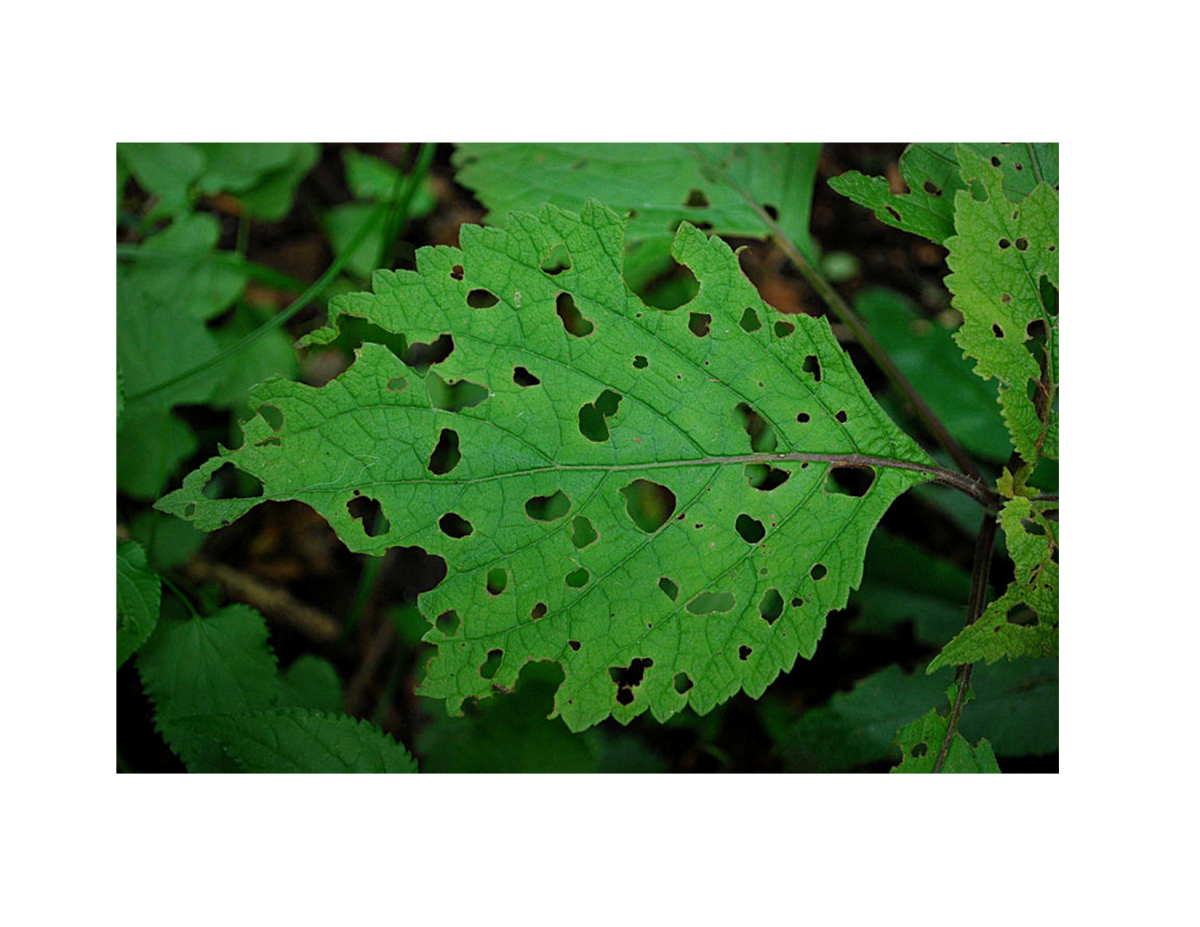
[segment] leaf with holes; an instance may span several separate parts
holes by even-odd
[[[1057,656],[1059,635],[1058,596],[1058,521],[1049,514],[1057,515],[1057,503],[1034,502],[1027,498],[1019,497],[1006,502],[1001,512],[1000,521],[1015,568],[1015,578],[1002,597],[991,603],[977,621],[962,630],[929,665],[928,672],[932,673],[941,667],[983,660],[990,664],[1002,658]]]
[[[1017,452],[1031,464],[1040,456],[1058,457],[1058,225],[1058,194],[1049,184],[1040,183],[1017,205],[1005,197],[1003,171],[962,145],[958,151],[961,176],[971,189],[956,193],[955,212],[956,234],[946,241],[950,271],[945,283],[953,295],[952,303],[964,316],[963,326],[953,337],[966,354],[976,360],[975,372],[985,379],[998,378],[1000,407]]]
[[[811,658],[830,610],[841,607],[861,577],[866,541],[897,495],[929,477],[929,458],[880,410],[824,319],[794,315],[785,326],[759,297],[728,245],[685,223],[674,238],[673,255],[694,273],[701,287],[692,303],[671,313],[649,308],[629,290],[622,275],[624,222],[591,200],[578,216],[547,205],[538,216],[511,215],[508,230],[462,227],[460,248],[421,248],[415,271],[377,272],[373,291],[332,300],[329,326],[306,337],[309,345],[332,342],[344,318],[358,317],[414,343],[451,346],[423,376],[381,344],[365,343],[347,372],[320,389],[276,379],[254,389],[242,444],[203,464],[157,506],[211,531],[267,500],[301,500],[323,515],[351,550],[378,555],[395,546],[418,546],[447,561],[446,580],[420,599],[436,649],[421,690],[458,712],[463,701],[511,688],[528,660],[553,660],[564,667],[554,709],[576,731],[612,715],[624,723],[646,710],[663,720],[689,705],[702,714],[741,689],[756,697],[800,655]],[[223,465],[257,478],[261,496],[210,499],[205,486]],[[556,249],[569,255],[570,268],[552,274],[542,267]]]
[[[271,710],[177,719],[176,725],[194,735],[217,742],[244,773],[416,773],[417,765],[406,749],[380,728],[347,715],[334,715],[303,708],[282,708]]]
[[[967,187],[960,173],[957,147],[952,143],[925,143],[909,145],[899,159],[899,174],[911,192],[897,194],[891,192],[888,180],[880,177],[868,177],[857,171],[850,171],[828,181],[835,191],[861,205],[874,210],[877,218],[886,224],[930,239],[939,244],[955,233],[955,194]],[[1021,145],[979,143],[965,146],[1003,172],[1006,195],[1015,203],[1021,201],[1040,181],[1058,187],[1058,143],[1026,143]]]
[[[588,198],[596,198],[617,211],[631,211],[626,244],[668,247],[680,222],[686,221],[719,234],[764,239],[770,232],[746,195],[775,214],[786,235],[812,260],[815,251],[808,232],[813,188],[821,146],[817,144],[459,144],[453,157],[459,182],[473,190],[489,211],[489,222],[502,225],[510,212],[535,212],[544,201],[577,212]]]
[[[936,709],[930,709],[926,715],[906,725],[897,732],[893,742],[902,749],[902,762],[892,769],[892,773],[930,773],[935,771],[938,756],[944,743],[949,726],[949,713],[945,716],[938,714]],[[940,772],[954,774],[1001,773],[989,741],[983,738],[973,747],[960,732],[953,735]],[[952,707],[958,690],[956,684],[947,689],[947,696]]]
[[[146,553],[140,544],[130,541],[117,541],[117,663],[118,669],[149,638],[157,623],[161,601],[161,582],[157,574],[149,567]]]

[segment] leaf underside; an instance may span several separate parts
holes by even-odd
[[[372,293],[335,298],[328,327],[307,336],[307,344],[326,344],[337,338],[340,316],[355,316],[417,344],[452,338],[453,350],[424,375],[380,344],[366,343],[347,372],[320,389],[276,379],[253,390],[242,444],[203,465],[157,506],[212,531],[266,500],[300,500],[323,515],[351,550],[379,555],[392,546],[419,546],[448,562],[446,580],[420,600],[436,650],[421,691],[458,712],[463,701],[511,688],[527,661],[556,660],[566,672],[554,708],[575,731],[613,716],[624,723],[648,709],[661,721],[688,705],[702,714],[741,689],[756,697],[800,655],[811,657],[830,610],[842,606],[860,579],[867,540],[891,501],[928,474],[888,464],[865,469],[866,484],[848,493],[829,474],[838,455],[867,455],[920,466],[929,458],[882,413],[823,319],[793,315],[784,326],[743,275],[729,246],[684,223],[672,251],[700,282],[696,299],[672,313],[646,307],[622,279],[624,220],[592,200],[576,215],[546,205],[538,216],[510,215],[507,230],[462,227],[460,248],[421,248],[416,271],[376,273]],[[228,463],[262,481],[261,497],[212,500],[203,491],[214,471]],[[566,262],[543,270],[552,253],[566,253]]]

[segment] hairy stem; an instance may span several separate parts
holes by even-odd
[[[834,314],[851,329],[859,343],[892,383],[905,397],[920,420],[934,438],[947,452],[962,472],[975,479],[982,481],[982,476],[974,463],[868,330],[863,322],[828,281],[804,257],[783,230],[750,192],[697,149],[693,149],[695,156],[723,177],[727,183],[741,194],[769,230],[774,241],[802,274]]]
[[[997,530],[997,520],[986,516],[976,540],[966,624],[971,625],[980,617],[986,602],[987,588],[993,545]],[[932,772],[940,774],[955,735],[970,682],[973,664],[963,664],[957,669],[956,678],[958,688],[949,719],[947,731]]]

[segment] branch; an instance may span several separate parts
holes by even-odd
[[[980,617],[986,602],[987,588],[993,545],[997,530],[997,519],[985,517],[976,540],[972,573],[972,579],[966,624],[971,625]],[[951,744],[956,733],[972,672],[972,664],[963,664],[957,669],[956,678],[958,688],[954,704],[952,708],[946,734],[933,769],[933,773],[939,773],[944,765]]]

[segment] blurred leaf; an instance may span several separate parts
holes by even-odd
[[[963,357],[962,350],[953,343],[951,330],[924,318],[911,300],[897,292],[881,288],[869,288],[856,295],[854,307],[876,339],[945,426],[967,451],[997,461],[1006,460],[1011,452],[1011,444],[997,405],[995,390],[972,373],[972,364]]]
[[[156,569],[164,571],[171,570],[185,563],[202,545],[207,535],[196,530],[190,523],[151,509],[145,509],[135,515],[130,523],[130,532],[145,548],[149,559]]]
[[[264,618],[252,608],[235,604],[204,618],[160,621],[154,634],[137,655],[137,667],[145,691],[155,704],[155,727],[191,772],[236,772],[236,768],[212,736],[175,722],[201,715],[228,714],[267,709],[277,706],[281,693],[276,671],[276,659],[268,643],[268,634]]]
[[[224,361],[216,371],[221,378],[209,402],[215,406],[232,408],[245,418],[252,410],[247,404],[248,393],[254,385],[276,375],[293,381],[298,374],[299,363],[293,339],[286,330],[279,328],[266,333],[251,345]],[[220,350],[228,349],[262,325],[267,320],[244,305],[240,305],[226,322],[211,332]]]
[[[212,318],[230,307],[244,288],[246,277],[238,268],[223,264],[199,260],[205,255],[213,252],[220,237],[220,224],[214,216],[207,214],[189,214],[178,217],[165,231],[146,239],[143,249],[147,257],[135,264],[129,271],[130,278],[153,300],[176,311],[184,311],[203,322]]]
[[[157,498],[169,483],[171,477],[185,461],[199,449],[199,441],[191,428],[170,412],[154,412],[136,419],[125,416],[117,432],[117,486],[119,491],[135,499],[150,500]]]
[[[244,773],[416,773],[418,768],[409,753],[389,735],[373,725],[346,715],[335,716],[316,711],[294,708],[270,710],[179,719],[179,726],[192,734],[217,741]]]
[[[132,174],[140,187],[149,195],[158,199],[158,205],[150,212],[151,217],[173,214],[188,207],[191,187],[204,170],[204,154],[195,145],[176,143],[119,143],[118,157]]]
[[[341,711],[343,698],[342,685],[336,670],[328,660],[311,654],[302,654],[281,675],[282,694],[281,703],[288,706],[337,713]]]
[[[118,669],[150,637],[158,620],[161,601],[161,582],[157,574],[148,566],[146,553],[140,545],[131,541],[117,541],[117,665]]]

